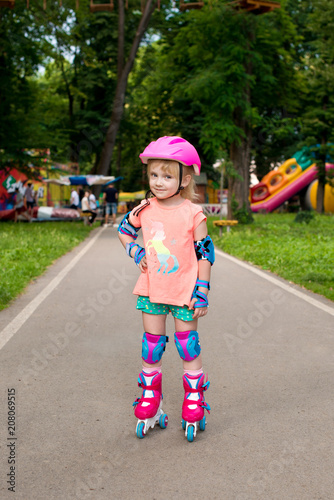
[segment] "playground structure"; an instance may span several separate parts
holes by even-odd
[[[306,193],[305,198],[305,205],[309,210],[316,209],[317,200],[317,196],[318,180],[314,180],[309,186]],[[325,185],[324,204],[324,209],[325,213],[334,213],[334,188],[328,184]]]
[[[316,208],[317,167],[307,147],[299,151],[291,158],[287,160],[277,169],[271,171],[263,177],[261,181],[250,189],[251,210],[254,212],[271,212],[277,209],[286,202],[307,188],[305,197],[306,207],[309,209]],[[330,186],[326,184],[324,203],[324,211],[334,213],[334,189]],[[326,171],[334,170],[334,164],[330,163],[326,163]]]
[[[243,10],[247,12],[250,12],[256,15],[259,15],[271,12],[276,9],[281,7],[280,2],[268,0],[237,0],[230,2],[230,5],[239,10]]]

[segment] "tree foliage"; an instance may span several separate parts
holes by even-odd
[[[303,144],[315,145],[320,166],[329,152],[327,144],[333,142],[334,0],[281,0],[281,8],[272,13],[260,16],[235,11],[228,0],[213,0],[200,10],[180,12],[167,0],[155,11],[137,54],[125,94],[124,112],[111,162],[111,172],[124,177],[123,186],[126,190],[142,188],[146,179],[137,156],[147,143],[162,135],[182,135],[198,146],[204,169],[212,179],[217,175],[212,166],[217,159],[232,160],[237,174],[230,185],[241,208],[247,192],[250,159],[255,160],[258,176],[262,177],[272,167],[294,153]],[[120,72],[118,25],[119,11],[116,3],[114,12],[89,13],[89,0],[81,0],[79,10],[74,10],[73,0],[64,0],[62,6],[48,2],[46,11],[31,1],[29,11],[23,0],[17,0],[13,10],[0,9],[0,160],[2,166],[15,162],[22,166],[27,162],[25,150],[49,148],[54,161],[78,161],[82,172],[96,172],[99,166],[114,103]],[[142,15],[139,0],[134,0],[125,12],[123,68],[128,56]]]
[[[30,79],[37,71],[40,64],[42,64],[45,46],[41,39],[41,28],[32,24],[32,14],[24,10],[23,5],[18,5],[17,12],[1,9],[0,14],[0,126],[0,158],[3,163],[7,163],[14,157],[20,162],[24,163],[23,149],[31,147],[34,139],[35,129],[30,119],[30,114],[38,99],[38,90],[35,85],[30,83]]]
[[[300,88],[303,83],[295,68],[296,48],[301,39],[287,10],[283,8],[275,14],[257,17],[238,13],[227,4],[215,2],[199,11],[175,15],[166,23],[159,42],[147,48],[141,58],[132,82],[134,88],[127,116],[139,118],[144,122],[145,135],[150,132],[152,136],[162,133],[180,133],[199,146],[204,165],[212,165],[216,159],[230,153],[233,144],[241,147],[246,137],[246,127],[250,136],[253,155],[258,159],[263,156],[265,145],[270,150],[268,156],[270,166],[273,142],[277,142],[277,162],[285,155],[279,145],[285,140],[288,144],[296,127],[296,121],[292,115],[298,111]],[[245,172],[240,171],[241,176],[245,177]],[[265,135],[271,137],[262,141]],[[247,169],[250,161],[248,157]]]

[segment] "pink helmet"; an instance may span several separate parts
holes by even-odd
[[[164,159],[176,161],[184,165],[193,166],[195,175],[199,175],[200,173],[201,164],[199,156],[194,146],[192,146],[189,142],[182,138],[177,136],[164,136],[155,141],[151,142],[139,156],[145,165],[149,159]]]

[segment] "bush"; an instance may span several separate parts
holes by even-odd
[[[294,220],[294,222],[300,223],[304,223],[308,224],[313,220],[315,216],[314,212],[308,211],[302,211],[298,213]]]
[[[233,217],[241,224],[250,224],[254,222],[254,220],[252,212],[248,210],[246,204],[243,204],[242,208],[238,208],[238,204],[236,200],[232,199],[231,207],[232,209]]]

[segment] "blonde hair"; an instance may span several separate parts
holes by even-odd
[[[159,159],[149,159],[147,165],[147,170],[148,178],[150,175],[150,169],[158,166],[164,171],[179,179],[179,163],[175,161],[171,160]],[[198,200],[198,195],[196,192],[196,185],[193,177],[194,175],[194,170],[192,166],[182,165],[182,174],[183,178],[188,175],[192,176],[189,184],[180,191],[180,194],[183,198],[188,199],[192,202]]]

